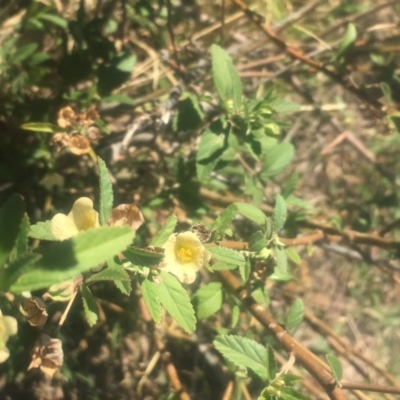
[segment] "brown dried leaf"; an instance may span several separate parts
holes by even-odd
[[[21,309],[22,307],[23,312],[26,316],[29,324],[36,327],[41,328],[43,327],[47,320],[48,316],[45,303],[39,297],[33,297],[28,299],[24,299],[21,304]]]
[[[75,113],[71,107],[67,106],[60,109],[58,113],[58,117],[57,121],[58,125],[62,128],[67,128],[65,127],[71,126],[75,124]]]
[[[121,204],[113,209],[110,216],[108,220],[108,224],[112,226],[118,226],[125,225],[129,226],[136,231],[144,222],[144,218],[141,212],[138,207],[132,204]]]
[[[52,137],[51,144],[54,148],[57,153],[65,147],[68,146],[69,142],[69,136],[65,133],[55,133]]]
[[[27,369],[28,371],[33,368],[40,368],[41,370],[47,377],[52,378],[56,372],[63,364],[63,355],[62,344],[61,340],[57,339],[53,339],[49,336],[45,334],[41,334],[36,342],[31,352],[32,361],[31,362]]]
[[[91,151],[91,146],[89,140],[85,137],[77,133],[73,133],[69,138],[69,148],[72,154],[79,155],[87,154]]]

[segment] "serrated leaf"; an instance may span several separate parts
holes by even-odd
[[[35,263],[29,270],[25,272],[10,289],[15,292],[21,292],[27,290],[34,290],[49,287],[49,286],[75,277],[84,272],[105,262],[115,255],[124,250],[130,244],[134,236],[134,232],[128,227],[120,226],[118,227],[102,227],[82,232],[75,236],[67,240],[53,243],[41,251],[42,258]]]
[[[13,249],[19,234],[21,223],[24,215],[25,209],[21,196],[17,195],[13,195],[0,209],[0,270],[9,257]]]
[[[278,281],[286,281],[292,279],[292,277],[289,273],[288,270],[288,266],[287,257],[284,249],[277,247],[276,246],[273,250],[276,262],[276,265],[274,269],[274,273],[270,276],[270,279]]]
[[[197,291],[193,297],[193,302],[196,314],[198,320],[205,319],[219,311],[222,306],[223,301],[223,297],[222,284],[219,282],[212,282],[202,287]]]
[[[273,347],[269,345],[266,346],[267,351],[268,365],[268,370],[269,376],[271,380],[275,379],[276,374],[277,370],[277,366]]]
[[[343,368],[341,363],[339,359],[333,355],[332,355],[327,354],[326,357],[327,361],[331,368],[332,374],[338,384],[341,380],[343,376]]]
[[[161,322],[161,304],[157,292],[158,285],[154,283],[147,279],[145,279],[141,284],[143,298],[149,311],[151,316],[156,323]]]
[[[267,243],[265,236],[262,231],[256,231],[250,236],[249,241],[249,249],[250,251],[259,252],[266,247]]]
[[[57,240],[51,230],[51,221],[49,220],[47,221],[42,221],[30,226],[29,235],[31,237],[35,239],[44,240],[54,241]]]
[[[216,246],[208,247],[207,245],[207,250],[211,253],[211,257],[216,260],[224,262],[228,264],[234,264],[232,265],[242,266],[245,264],[245,260],[244,256],[240,253],[234,250],[224,247]]]
[[[114,280],[113,282],[117,288],[123,294],[127,296],[129,296],[132,291],[131,281]]]
[[[124,256],[134,265],[139,266],[151,266],[159,264],[164,257],[163,253],[159,253],[153,250],[149,249],[143,249],[137,248],[130,246],[127,250],[123,252]]]
[[[273,214],[274,227],[277,232],[281,229],[282,229],[286,220],[287,215],[287,211],[286,204],[284,199],[281,195],[277,195],[274,209]]]
[[[106,225],[112,209],[113,205],[113,192],[112,185],[108,170],[106,165],[104,161],[98,156],[99,177],[100,183],[100,191],[99,214],[100,225]]]
[[[269,294],[263,282],[260,286],[255,288],[256,289],[251,292],[251,295],[256,302],[267,307],[270,303],[270,299]]]
[[[98,320],[98,308],[96,302],[96,301],[89,288],[85,285],[81,285],[80,290],[82,297],[83,306],[85,318],[88,323],[91,327],[95,325]]]
[[[277,145],[267,152],[265,158],[261,173],[261,178],[266,179],[277,175],[281,172],[288,166],[293,158],[294,154],[294,146],[290,143],[285,142]]]
[[[212,230],[218,231],[223,233],[228,228],[232,221],[234,219],[238,212],[237,208],[235,204],[232,204],[220,213],[216,220],[215,221]]]
[[[17,258],[10,262],[5,269],[0,270],[0,292],[8,292],[11,286],[23,273],[28,268],[32,267],[35,263],[40,257],[40,255],[30,252],[21,255]]]
[[[239,272],[243,282],[247,282],[247,281],[249,278],[251,270],[251,267],[250,260],[247,259],[243,265],[239,265]]]
[[[212,270],[218,271],[219,270],[232,270],[238,268],[238,266],[236,265],[226,263],[221,261],[218,261],[212,264]]]
[[[240,313],[240,308],[236,305],[234,305],[231,311],[231,325],[230,323],[231,328],[237,327],[236,326],[239,321]]]
[[[217,92],[225,107],[229,112],[232,108],[234,112],[239,112],[242,108],[242,86],[240,78],[228,53],[223,49],[215,44],[211,46],[212,63],[213,79]]]
[[[220,335],[222,336],[217,336],[213,343],[215,347],[225,358],[241,368],[251,369],[255,373],[263,380],[269,380],[267,351],[264,346],[248,338],[232,335]]]
[[[93,273],[87,278],[86,277],[85,283],[90,283],[98,281],[130,281],[129,275],[124,269],[121,265],[117,264],[114,260],[107,260],[107,267],[99,272]]]
[[[301,258],[299,254],[297,252],[293,247],[287,247],[289,248],[285,248],[286,255],[291,259],[294,263],[299,264],[301,263]]]
[[[263,211],[251,204],[245,203],[235,203],[235,205],[239,213],[243,215],[245,217],[260,225],[260,226],[264,226],[266,221],[266,216]]]
[[[26,123],[22,125],[21,126],[22,129],[31,131],[47,133],[53,133],[57,132],[60,128],[57,126],[50,123],[30,122],[32,123]]]
[[[161,271],[160,276],[160,282],[157,286],[159,299],[161,303],[166,310],[187,333],[191,333],[195,330],[196,324],[196,320],[194,310],[189,297],[187,293],[178,280],[173,276],[167,272]]]
[[[164,225],[157,233],[151,241],[150,246],[160,247],[165,244],[165,243],[170,236],[174,231],[178,220],[175,214],[171,214]]]
[[[287,314],[285,321],[285,327],[289,333],[294,333],[297,328],[302,321],[304,317],[304,305],[302,301],[303,300],[297,299],[291,306]]]

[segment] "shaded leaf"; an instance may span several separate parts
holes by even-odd
[[[132,241],[134,233],[129,227],[102,227],[101,228],[88,230],[80,233],[76,236],[61,242],[55,242],[41,251],[42,258],[37,261],[31,268],[25,272],[11,288],[12,291],[19,292],[26,290],[33,290],[47,287],[53,284],[73,278],[84,272],[105,262],[115,255],[124,250]]]
[[[82,297],[83,306],[85,318],[89,325],[90,326],[94,326],[98,320],[98,308],[95,299],[87,285],[81,285],[80,290]]]
[[[176,227],[178,220],[175,214],[171,214],[164,225],[157,233],[151,241],[150,244],[151,246],[160,247],[165,244],[167,240],[174,231]]]

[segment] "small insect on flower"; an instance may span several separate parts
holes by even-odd
[[[91,228],[96,228],[100,226],[99,221],[98,212],[95,211],[93,207],[93,202],[90,198],[82,197],[77,199],[73,205],[71,212],[67,215],[59,213],[54,216],[51,221],[51,230],[54,236],[59,240],[64,240],[76,235],[81,231],[87,230]]]
[[[161,266],[164,270],[173,274],[183,283],[192,283],[196,279],[196,275],[199,270],[207,265],[212,255],[206,250],[197,236],[192,232],[185,232],[171,235],[167,241],[162,247],[164,248],[164,260],[161,264]]]

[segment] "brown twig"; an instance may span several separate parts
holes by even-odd
[[[239,281],[230,271],[219,271],[219,274],[224,284],[236,297],[240,299],[242,303],[260,323],[264,328],[268,330],[289,354],[293,354],[296,359],[318,382],[323,388],[331,400],[341,400],[345,399],[342,389],[336,384],[335,380],[324,362],[317,357],[310,351],[297,341],[285,330],[277,323],[269,312],[261,306],[256,303]]]
[[[382,116],[382,105],[377,101],[371,99],[362,91],[343,79],[340,75],[333,71],[326,68],[323,64],[308,57],[300,50],[289,45],[277,36],[276,32],[263,22],[262,18],[257,14],[251,11],[245,3],[241,0],[232,0],[260,30],[261,29],[266,36],[277,46],[282,50],[283,50],[294,59],[298,60],[307,65],[319,71],[334,81],[361,100],[364,103],[370,106],[378,116]]]

